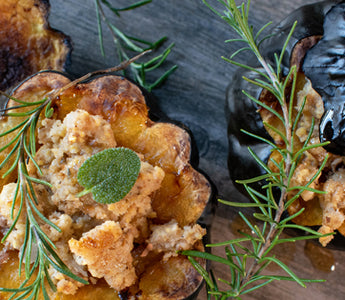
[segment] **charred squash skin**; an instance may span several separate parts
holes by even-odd
[[[1,42],[0,47],[0,63],[1,67],[0,74],[0,90],[4,91],[18,84],[27,77],[41,70],[52,69],[60,71],[64,70],[66,64],[69,60],[71,49],[71,42],[69,37],[58,31],[51,28],[48,22],[49,4],[49,0],[7,0],[0,2],[0,38]]]
[[[345,98],[330,97],[325,94],[330,90],[338,87],[342,88],[345,83],[342,76],[341,66],[332,64],[332,48],[327,52],[322,51],[331,44],[325,45],[332,37],[330,32],[339,32],[333,28],[342,26],[344,22],[341,12],[344,8],[343,1],[324,1],[299,8],[290,15],[273,30],[273,36],[262,44],[261,52],[267,61],[274,66],[274,53],[279,54],[294,22],[297,21],[297,26],[287,47],[282,67],[283,75],[287,73],[291,65],[297,65],[301,82],[305,76],[310,79],[313,87],[322,97],[325,109],[325,113],[320,124],[320,137],[322,141],[331,141],[326,150],[335,154],[344,155],[343,149],[344,137],[343,133],[345,125],[343,110]],[[265,173],[249,153],[247,147],[251,148],[258,155],[260,159],[266,162],[271,154],[271,147],[243,133],[242,129],[260,136],[272,141],[272,137],[268,133],[264,127],[260,113],[260,108],[243,94],[243,89],[255,97],[274,105],[271,96],[246,81],[242,80],[243,76],[252,79],[257,76],[254,72],[240,70],[235,74],[227,92],[226,114],[228,122],[228,133],[229,149],[228,164],[231,178],[239,191],[247,195],[242,186],[238,185],[235,180],[252,178]],[[319,204],[310,202],[296,201],[296,209],[304,207],[305,211],[296,222],[305,225],[317,225],[321,218]],[[338,246],[344,243],[344,238],[337,238],[333,243]],[[259,68],[257,62],[249,64],[255,68]],[[335,112],[332,119],[328,116],[330,111]],[[258,183],[255,188],[260,189],[262,184]],[[338,19],[331,15],[337,13]],[[337,45],[341,48],[340,44],[339,39]],[[329,128],[333,130],[329,135]],[[341,30],[339,35],[344,36]]]
[[[192,152],[191,138],[187,131],[177,125],[167,122],[157,122],[150,119],[148,106],[141,90],[135,85],[123,77],[108,75],[95,78],[89,81],[75,85],[61,93],[53,104],[54,112],[53,119],[62,119],[70,112],[78,108],[85,110],[92,114],[100,115],[111,124],[118,146],[124,146],[143,154],[147,161],[162,168],[166,174],[161,187],[153,198],[153,208],[157,214],[154,224],[162,224],[174,219],[182,226],[195,224],[201,216],[213,193],[212,185],[207,178],[190,164],[191,158],[196,154]],[[167,261],[162,261],[162,255],[153,251],[149,256],[141,257],[145,247],[139,245],[133,251],[134,262],[139,280],[137,285],[132,287],[118,295],[108,287],[96,285],[99,292],[96,299],[116,299],[120,296],[124,299],[130,296],[141,295],[142,299],[191,299],[195,298],[202,282],[202,278],[185,256],[180,255],[172,258]],[[41,99],[50,91],[59,89],[69,83],[70,79],[61,73],[48,71],[38,73],[25,81],[14,91],[13,96],[19,99],[30,101]],[[18,271],[13,265],[17,259],[16,256],[0,269],[0,281],[2,286],[6,286],[6,282],[1,282],[1,278],[8,278],[10,273],[16,286],[20,283],[16,275]],[[82,287],[73,298],[82,300],[95,299],[94,295],[87,292],[90,287]],[[52,299],[66,300],[70,297],[58,294],[52,295]],[[195,245],[197,250],[204,250],[201,242]],[[0,189],[8,182],[1,179],[0,184]],[[159,112],[155,110],[155,116],[159,118]],[[5,119],[1,122],[9,122]]]
[[[336,6],[328,13],[324,23],[324,33],[322,38],[313,48],[309,50],[304,60],[303,69],[306,75],[313,83],[313,87],[322,97],[325,107],[325,113],[320,125],[320,139],[322,143],[328,141],[331,143],[325,148],[330,152],[344,156],[345,154],[345,119],[344,115],[345,95],[345,76],[343,67],[345,59],[344,49],[345,47],[344,41],[345,33],[344,29],[345,23],[344,17],[345,9],[345,2]],[[314,64],[317,59],[318,64]]]

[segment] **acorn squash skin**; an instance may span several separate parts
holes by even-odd
[[[54,112],[53,119],[63,119],[69,112],[78,108],[86,110],[90,113],[103,116],[112,126],[118,146],[127,147],[144,154],[145,160],[164,169],[166,175],[161,188],[155,195],[153,201],[153,207],[157,214],[154,223],[161,224],[174,219],[182,226],[194,224],[198,221],[204,212],[212,206],[215,193],[213,185],[204,174],[196,170],[196,166],[190,163],[196,155],[190,136],[186,130],[172,123],[163,115],[164,122],[158,122],[161,114],[157,107],[149,114],[150,108],[140,88],[123,77],[108,75],[94,78],[85,82],[80,83],[62,92],[53,103]],[[202,285],[202,277],[194,268],[185,256],[180,255],[163,262],[162,255],[155,255],[144,258],[137,255],[135,261],[137,266],[138,285],[130,288],[117,295],[109,287],[98,287],[101,299],[126,299],[132,296],[136,297],[140,295],[144,299],[195,299]],[[13,92],[13,96],[19,99],[30,101],[41,99],[52,90],[57,90],[70,82],[69,78],[62,73],[50,71],[44,71],[30,77],[19,85]],[[94,294],[88,295],[87,288],[80,288],[78,293],[72,297],[80,300],[95,299]],[[70,296],[58,295],[52,295],[52,299],[67,300]],[[203,251],[203,245],[201,241],[195,245],[195,249]],[[0,180],[1,188],[9,180]],[[206,223],[201,224],[206,227],[210,225],[208,215]],[[155,121],[151,120],[149,115],[154,116]],[[178,278],[174,278],[177,274],[181,274]],[[13,265],[13,259],[8,264]],[[136,250],[141,253],[140,247]],[[1,269],[6,272],[6,267]],[[2,122],[8,122],[5,118]],[[146,98],[150,95],[145,93]],[[206,262],[198,261],[203,264]]]

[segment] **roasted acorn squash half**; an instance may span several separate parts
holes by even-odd
[[[175,220],[180,227],[192,227],[202,215],[211,197],[212,189],[209,180],[192,166],[190,162],[197,154],[191,150],[191,137],[186,130],[170,122],[158,122],[160,112],[154,111],[154,121],[149,117],[150,109],[140,88],[123,77],[111,75],[103,75],[73,86],[63,91],[53,103],[54,113],[51,120],[62,120],[71,112],[77,110],[85,111],[94,116],[101,116],[111,128],[116,140],[117,146],[129,148],[140,154],[143,160],[155,167],[161,168],[165,174],[162,180],[161,185],[152,195],[152,215],[149,220],[149,226],[158,226]],[[178,254],[164,259],[162,252],[148,250],[145,240],[135,242],[131,252],[137,280],[132,285],[118,292],[111,288],[101,279],[97,283],[79,288],[75,295],[65,295],[61,293],[50,294],[51,299],[186,299],[194,299],[202,283],[202,278],[185,256]],[[15,89],[12,96],[25,101],[34,101],[43,97],[48,93],[67,85],[71,80],[59,72],[45,71],[28,78]],[[0,272],[0,287],[16,287],[21,283],[18,279],[18,251],[10,251],[2,261]],[[13,118],[4,118],[0,121],[4,127],[14,126]],[[202,239],[198,239],[191,248],[203,251]],[[1,180],[1,189],[8,181]],[[10,294],[2,293],[0,297],[6,297]],[[6,142],[0,139],[2,145]]]
[[[3,91],[18,84],[27,77],[41,70],[50,69],[63,71],[66,62],[68,62],[71,49],[71,42],[69,37],[58,31],[51,28],[48,22],[49,4],[49,0],[8,0],[0,2],[0,38],[1,42],[0,49],[0,63],[1,67],[0,74],[0,90]]]
[[[313,187],[327,192],[325,196],[312,193],[305,193],[289,207],[288,211],[291,215],[304,207],[305,211],[294,220],[297,224],[308,226],[317,226],[322,233],[338,231],[344,235],[344,221],[345,211],[341,203],[345,203],[345,194],[343,190],[344,150],[345,137],[344,132],[345,125],[344,110],[345,99],[344,94],[345,79],[343,70],[344,52],[344,20],[345,4],[340,1],[323,1],[318,3],[304,6],[296,10],[273,30],[273,36],[264,42],[261,47],[262,54],[274,66],[274,54],[280,52],[294,22],[297,21],[297,26],[289,42],[282,65],[283,76],[292,65],[296,65],[298,70],[297,87],[294,106],[298,106],[299,101],[306,96],[306,106],[302,118],[302,124],[298,130],[296,139],[302,144],[310,130],[311,118],[316,119],[311,142],[330,141],[329,145],[314,151],[308,151],[304,157],[294,179],[296,185],[305,185],[316,171],[326,154],[330,155],[328,162],[321,174],[314,182]],[[270,146],[243,133],[242,129],[270,140],[278,145],[283,142],[279,137],[263,125],[263,120],[276,127],[282,126],[278,120],[269,112],[263,108],[259,107],[241,92],[245,90],[271,107],[276,107],[275,98],[267,92],[243,80],[243,76],[250,78],[255,78],[255,72],[239,70],[234,76],[227,93],[227,102],[226,111],[228,123],[228,131],[229,151],[228,162],[231,178],[236,186],[241,192],[245,193],[242,187],[236,184],[235,180],[252,178],[265,172],[247,151],[247,147],[251,147],[261,160],[268,162],[272,154]],[[341,235],[331,242],[337,245],[344,245],[344,241]],[[330,243],[330,239],[320,239],[323,245]],[[256,63],[252,63],[253,68],[260,68]],[[260,182],[255,188],[260,189]]]

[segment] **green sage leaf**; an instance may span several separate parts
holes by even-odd
[[[84,162],[84,164],[79,169],[77,177],[79,184],[86,189],[77,196],[82,196],[91,192],[93,195],[95,201],[108,204],[117,202],[126,196],[136,182],[139,174],[141,162],[137,154],[133,151],[127,148],[112,148],[104,150],[92,156]]]

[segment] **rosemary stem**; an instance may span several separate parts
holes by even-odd
[[[259,51],[256,46],[256,50],[258,51],[258,55],[257,58],[259,62],[264,69],[266,73],[269,77],[271,81],[271,82],[275,89],[278,89],[279,85],[279,81],[276,75],[272,72],[264,58],[261,55]]]
[[[285,91],[281,91],[280,86],[279,74],[275,74],[261,54],[256,43],[255,42],[252,37],[252,32],[248,29],[250,28],[246,22],[246,18],[242,15],[241,16],[234,1],[229,1],[229,5],[236,19],[241,30],[240,34],[248,43],[248,44],[256,56],[258,61],[265,71],[273,87],[277,92],[280,97],[279,101],[282,109],[286,138],[287,141],[291,141],[291,136],[292,126],[289,117],[289,111],[285,95]],[[288,175],[290,173],[291,165],[291,154],[293,153],[292,149],[293,145],[290,143],[285,146],[289,150],[285,161],[284,172],[284,176],[282,179],[283,184],[281,190],[280,198],[278,204],[278,208],[275,213],[274,222],[270,224],[270,228],[266,236],[265,241],[258,254],[258,258],[250,265],[244,277],[241,282],[241,285],[246,284],[256,272],[259,267],[259,262],[271,245],[273,239],[277,231],[277,225],[280,221],[285,208],[285,203],[287,195]]]
[[[286,157],[284,171],[283,186],[281,189],[280,198],[278,204],[278,208],[275,215],[274,222],[270,225],[270,229],[266,236],[266,240],[259,252],[258,257],[252,264],[249,268],[246,276],[242,279],[241,284],[242,285],[246,284],[256,272],[259,267],[259,262],[271,245],[273,239],[277,231],[277,225],[280,221],[283,213],[285,209],[285,204],[287,196],[288,176],[292,165],[291,160],[291,156],[293,152],[293,147],[292,142],[285,146],[289,149],[288,154]],[[282,105],[281,106],[282,109],[285,128],[286,140],[291,142],[292,131],[292,125],[290,121],[288,107],[284,93],[283,93],[281,101]],[[277,80],[271,83],[277,82],[279,84],[277,77],[273,74],[267,66],[266,62],[262,59],[261,63],[267,72],[270,78],[275,80]],[[266,68],[264,67],[266,64]]]

